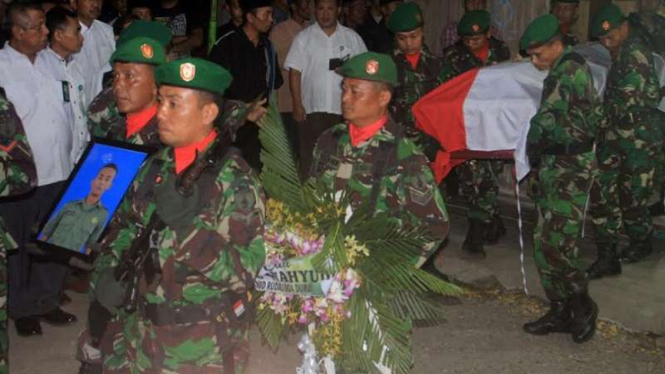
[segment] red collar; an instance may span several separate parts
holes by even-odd
[[[410,63],[411,67],[415,70],[418,64],[419,60],[421,56],[421,52],[416,52],[418,53],[410,54],[405,54],[405,56],[406,60]]]
[[[126,119],[126,138],[129,139],[133,135],[143,129],[152,118],[156,115],[157,111],[157,106],[156,104],[137,113],[127,114]]]
[[[174,151],[175,165],[176,173],[179,174],[195,161],[197,151],[201,152],[205,149],[210,145],[217,135],[217,132],[213,130],[205,138],[198,142],[182,147],[175,148]]]
[[[350,123],[349,126],[349,132],[352,146],[355,147],[361,143],[371,138],[380,131],[382,127],[386,124],[387,120],[387,116],[384,116],[372,124],[367,126],[362,127],[358,127]]]
[[[489,54],[489,40],[480,50],[474,53],[475,56],[485,64],[487,61]]]

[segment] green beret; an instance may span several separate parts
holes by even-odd
[[[397,68],[392,58],[389,55],[372,52],[367,52],[356,56],[346,61],[342,67],[338,71],[339,74],[346,77],[387,83],[393,87],[397,85]]]
[[[595,38],[598,37],[603,36],[613,29],[614,29],[620,26],[626,18],[620,8],[614,4],[608,4],[599,10],[592,22],[591,27],[591,36]]]
[[[552,39],[559,31],[559,23],[557,18],[554,15],[548,14],[537,18],[530,23],[520,41],[520,48],[525,50],[543,45]]]
[[[475,11],[470,11],[465,14],[460,21],[457,28],[458,35],[461,37],[468,36],[472,36],[486,33],[489,29],[491,24],[490,18],[490,14],[485,10],[473,10]]]
[[[111,56],[110,61],[111,63],[120,62],[138,63],[156,65],[160,65],[166,62],[166,55],[165,48],[159,43],[151,38],[143,37],[136,37],[125,42],[119,45],[115,51]]]
[[[119,38],[116,43],[116,47],[131,39],[138,37],[148,37],[153,39],[159,43],[165,48],[171,42],[172,36],[171,28],[159,22],[140,20],[135,20],[120,33]]]
[[[174,61],[160,66],[155,73],[155,78],[158,85],[168,85],[186,88],[201,90],[223,95],[225,91],[230,85],[233,79],[230,73],[218,64],[198,58],[187,58]]]
[[[394,33],[410,31],[423,26],[423,19],[420,7],[414,3],[401,3],[391,15],[388,24],[388,29]]]

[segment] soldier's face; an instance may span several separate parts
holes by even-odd
[[[117,62],[114,64],[113,77],[113,90],[118,110],[122,113],[128,114],[137,113],[155,104],[157,91],[154,76],[154,67],[146,64]]]
[[[25,17],[21,17],[22,21],[20,25],[17,25],[12,28],[13,37],[19,41],[25,51],[36,53],[46,47],[47,42],[48,30],[45,25],[44,11],[31,9],[26,12]]]
[[[539,70],[544,71],[551,69],[552,66],[561,55],[563,51],[563,44],[560,40],[555,42],[551,42],[536,48],[532,48],[527,50],[527,52],[530,56],[532,64]]]
[[[81,33],[81,28],[80,24],[76,18],[67,17],[67,25],[62,29],[55,31],[54,39],[53,40],[60,45],[63,49],[72,54],[77,53],[81,50],[83,43],[84,38]]]
[[[333,0],[321,0],[317,2],[315,9],[315,16],[316,20],[320,27],[324,29],[333,27],[336,25],[341,9],[337,5],[337,1]]]
[[[551,10],[551,14],[555,16],[558,20],[560,25],[569,26],[575,23],[577,19],[577,13],[578,5],[573,3],[565,3],[557,1],[553,5]]]
[[[386,114],[387,107],[391,98],[390,92],[382,87],[380,83],[364,80],[352,78],[344,78],[342,85],[342,105],[343,115],[346,120],[355,125],[360,127],[369,125],[375,122]]]
[[[92,180],[91,185],[91,195],[97,198],[101,197],[112,185],[114,179],[116,175],[116,170],[110,167],[106,167],[101,169],[96,178]]]
[[[167,145],[175,147],[180,147],[193,144],[202,140],[212,131],[213,123],[219,112],[217,105],[212,102],[203,102],[200,94],[192,89],[164,85],[159,87],[158,96],[158,110],[157,115],[160,140]]]
[[[463,43],[472,53],[476,53],[485,47],[489,43],[490,33],[488,32],[487,34],[483,34],[472,36],[467,36],[463,37]]]
[[[627,38],[629,34],[629,29],[628,22],[624,20],[624,23],[619,27],[612,30],[605,35],[599,38],[599,42],[609,50],[613,55],[617,53]]]
[[[407,54],[413,54],[418,53],[421,51],[423,43],[423,28],[421,27],[414,30],[406,32],[400,32],[396,33],[395,38],[398,48],[402,53]]]

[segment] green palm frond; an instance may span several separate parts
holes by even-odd
[[[256,319],[258,327],[262,335],[268,344],[272,349],[276,349],[278,347],[280,340],[286,329],[285,324],[282,323],[281,317],[268,307],[256,311]]]
[[[275,102],[272,101],[267,113],[260,122],[259,138],[262,144],[261,159],[263,166],[261,177],[262,185],[269,197],[282,201],[293,209],[304,212],[307,208],[303,191],[303,186],[300,181],[294,155],[291,149],[284,125],[278,112]]]

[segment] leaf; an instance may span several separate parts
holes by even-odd
[[[256,317],[257,324],[261,333],[270,347],[275,350],[278,347],[281,336],[285,333],[286,327],[282,322],[280,316],[268,307],[265,308],[257,310]]]

